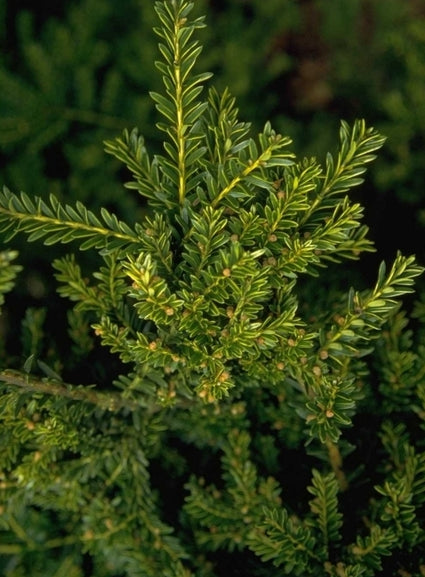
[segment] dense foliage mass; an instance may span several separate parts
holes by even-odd
[[[425,575],[424,514],[425,488],[425,454],[422,441],[425,410],[425,304],[420,299],[413,307],[411,326],[400,304],[423,270],[413,257],[397,253],[391,264],[381,263],[370,287],[349,288],[355,261],[375,248],[362,221],[363,208],[352,195],[385,139],[362,120],[341,123],[337,151],[306,158],[293,152],[291,140],[266,123],[259,133],[240,118],[230,90],[211,87],[210,74],[198,71],[204,22],[187,0],[167,0],[155,3],[161,83],[153,80],[150,97],[156,108],[158,134],[149,145],[154,126],[126,129],[105,141],[106,156],[91,166],[101,180],[119,163],[128,180],[118,215],[109,201],[118,192],[113,180],[89,207],[84,196],[66,201],[60,187],[46,194],[16,193],[5,187],[0,195],[0,227],[4,243],[42,242],[52,264],[59,299],[50,299],[45,307],[27,305],[21,322],[13,317],[15,303],[20,303],[22,266],[16,251],[5,247],[0,255],[0,305],[10,296],[12,305],[4,323],[6,334],[20,333],[22,348],[3,344],[1,374],[0,563],[4,576],[189,577],[308,575],[339,577]],[[28,53],[44,92],[57,99],[53,74],[34,43]],[[101,41],[80,79],[78,94],[83,109],[96,94],[82,89],[105,53]],[[52,27],[50,40],[66,49],[69,29]],[[11,108],[15,103],[10,95],[26,88],[3,71]],[[72,119],[64,113],[50,129],[64,134]],[[37,148],[44,134],[27,126],[26,138]],[[90,34],[90,28],[78,28],[82,12],[74,10],[75,31]],[[37,277],[26,280],[33,296],[37,291]],[[22,137],[17,128],[10,133],[16,144]],[[112,75],[107,86],[119,88]],[[35,108],[40,94],[32,95]]]

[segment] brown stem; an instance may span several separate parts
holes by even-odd
[[[124,409],[134,411],[141,408],[138,403],[124,398],[120,395],[115,393],[103,393],[95,391],[91,386],[75,386],[64,383],[60,383],[52,381],[39,380],[26,374],[10,370],[5,370],[0,373],[0,380],[9,385],[12,385],[28,392],[45,394],[63,397],[76,401],[86,402],[97,405],[99,407],[114,412]]]
[[[327,439],[326,444],[328,451],[330,464],[337,480],[341,491],[346,491],[348,488],[348,482],[345,474],[343,470],[343,464],[342,457],[337,444]]]

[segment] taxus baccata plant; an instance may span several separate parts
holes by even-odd
[[[72,205],[3,190],[0,200],[0,224],[8,242],[18,233],[46,245],[71,244],[99,256],[99,269],[87,272],[73,252],[53,261],[59,294],[75,304],[68,314],[73,361],[78,362],[100,343],[112,353],[102,381],[69,383],[60,364],[51,365],[42,356],[43,315],[29,309],[23,322],[23,345],[29,354],[22,367],[2,369],[1,533],[0,546],[2,573],[7,576],[109,576],[328,575],[353,577],[386,574],[419,574],[425,570],[423,514],[425,479],[425,454],[414,443],[425,413],[421,346],[406,356],[409,334],[399,351],[395,343],[405,327],[398,305],[422,270],[412,258],[398,254],[390,268],[382,264],[370,290],[326,291],[327,269],[345,265],[373,247],[361,222],[363,208],[346,194],[362,182],[362,175],[385,140],[362,121],[341,125],[339,149],[321,164],[315,159],[297,159],[290,151],[290,139],[276,133],[268,122],[259,136],[251,137],[249,124],[241,122],[229,91],[203,90],[211,75],[194,70],[201,47],[194,36],[204,19],[191,17],[193,5],[185,0],[156,2],[163,92],[150,94],[162,116],[163,153],[151,156],[144,138],[135,128],[106,143],[106,151],[125,163],[132,177],[126,187],[145,200],[143,221],[124,223],[104,207],[97,216],[80,202]],[[362,439],[350,434],[356,416],[373,409],[374,446],[381,459],[370,473],[360,461]],[[409,426],[390,420],[400,406],[404,376],[407,380]],[[4,293],[18,271],[10,254],[2,275]],[[366,359],[389,358],[388,366],[380,373]],[[120,358],[120,375],[115,373],[114,356]],[[380,387],[373,388],[373,374],[379,375]]]

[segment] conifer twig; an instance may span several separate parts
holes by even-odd
[[[344,492],[348,489],[348,482],[345,474],[343,470],[343,463],[341,454],[338,445],[331,440],[326,441],[326,446],[328,451],[329,459],[331,466],[337,480],[340,490]]]
[[[52,395],[70,399],[76,401],[82,401],[94,404],[103,409],[114,412],[124,409],[134,411],[140,408],[139,403],[124,398],[120,395],[111,393],[103,393],[93,390],[92,385],[86,386],[77,386],[50,380],[41,380],[19,372],[10,370],[5,370],[0,373],[0,380],[8,385],[12,385],[28,392]]]

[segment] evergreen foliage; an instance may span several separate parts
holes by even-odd
[[[330,269],[341,267],[374,249],[362,220],[363,208],[348,194],[359,184],[385,139],[362,120],[341,124],[338,149],[321,163],[317,158],[298,158],[291,148],[291,139],[276,132],[268,121],[256,137],[248,124],[239,120],[235,101],[229,92],[204,87],[211,74],[196,72],[202,44],[196,39],[205,19],[192,15],[193,3],[186,0],[156,1],[160,59],[157,64],[164,86],[150,92],[160,118],[157,127],[164,139],[163,150],[149,151],[148,139],[135,128],[105,142],[106,152],[127,167],[130,181],[125,186],[141,199],[137,223],[123,221],[104,205],[92,211],[81,200],[66,203],[53,193],[47,199],[4,189],[0,196],[0,228],[7,243],[23,233],[29,242],[42,241],[46,246],[68,244],[92,253],[97,269],[86,271],[87,262],[70,252],[52,258],[59,294],[74,305],[68,312],[69,358],[61,358],[59,347],[47,354],[43,329],[46,310],[29,308],[22,322],[23,362],[2,369],[0,481],[0,561],[4,576],[176,577],[234,575],[242,562],[244,575],[324,575],[353,577],[423,573],[425,564],[423,513],[425,481],[425,452],[416,439],[424,428],[423,329],[411,332],[399,305],[423,270],[412,257],[398,253],[392,265],[380,265],[375,285],[309,299],[309,291],[317,291]],[[380,459],[369,478],[360,439],[355,438],[357,416],[377,419],[375,447]],[[0,294],[10,290],[19,270],[14,250],[1,253]],[[79,369],[93,363],[104,366],[103,377],[93,381]],[[38,71],[41,89],[52,90],[50,70]],[[423,302],[414,311],[419,325],[425,319]]]
[[[4,305],[4,297],[5,293],[9,292],[13,287],[15,279],[21,269],[20,265],[12,264],[12,261],[16,259],[18,255],[16,251],[2,251],[0,254],[0,305]]]

